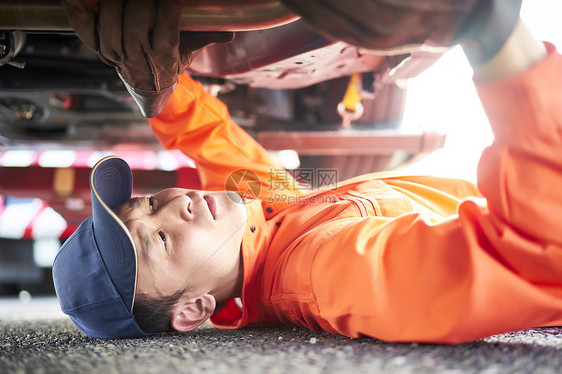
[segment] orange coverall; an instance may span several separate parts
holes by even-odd
[[[336,189],[327,189],[304,195],[295,187],[292,179],[272,171],[278,169],[261,146],[232,121],[224,104],[204,91],[200,84],[183,75],[175,92],[160,115],[151,121],[152,128],[165,147],[181,150],[197,163],[204,189],[224,190],[227,176],[238,168],[250,169],[258,175],[262,184],[259,199],[247,204],[248,221],[242,244],[244,275],[242,309],[232,300],[210,319],[216,327],[232,329],[256,323],[284,323],[353,337],[368,336],[388,341],[409,341],[457,343],[504,332],[539,326],[562,325],[562,174],[562,57],[548,44],[549,55],[524,73],[501,81],[478,85],[478,91],[494,131],[495,141],[483,154],[479,165],[478,188],[465,181],[424,176],[408,176],[395,173],[374,173],[338,183]]]

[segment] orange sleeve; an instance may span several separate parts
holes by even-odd
[[[366,335],[390,341],[413,341],[457,343],[499,333],[533,327],[562,324],[562,237],[559,232],[562,219],[562,94],[562,57],[550,46],[549,56],[524,73],[506,80],[479,86],[478,90],[493,128],[495,140],[482,156],[479,166],[479,188],[488,201],[465,201],[459,205],[458,214],[435,225],[420,214],[407,214],[394,219],[368,216],[360,221],[350,221],[344,226],[336,229],[327,224],[324,231],[330,235],[315,255],[311,275],[319,323],[324,330],[354,337]]]
[[[179,81],[174,93],[158,116],[150,120],[151,128],[166,149],[179,149],[197,164],[203,189],[212,190],[232,190],[235,186],[242,192],[249,190],[256,193],[257,197],[264,199],[276,189],[282,188],[288,193],[297,194],[296,185],[292,179],[280,166],[275,164],[262,146],[231,120],[227,107],[222,102],[205,91],[202,85],[186,74],[179,76]]]

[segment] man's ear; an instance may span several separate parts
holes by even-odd
[[[192,299],[185,302],[181,302],[175,306],[171,322],[172,327],[176,330],[183,332],[190,331],[196,328],[208,319],[214,312],[216,305],[216,300],[211,294],[206,294],[194,299]]]

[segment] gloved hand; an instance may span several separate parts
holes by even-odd
[[[484,64],[493,58],[503,46],[511,34],[515,27],[519,18],[522,0],[481,0],[472,13],[457,32],[451,44],[461,43],[465,54],[473,67]]]
[[[196,53],[208,44],[219,42],[230,42],[235,34],[228,32],[179,32],[180,2],[175,0],[63,0],[63,6],[71,25],[80,39],[106,63],[115,67],[121,79],[145,116],[151,118],[159,113],[176,86],[178,76],[188,67]]]
[[[301,16],[313,29],[330,38],[344,41],[350,44],[374,50],[394,51],[403,53],[423,45],[443,47],[466,42],[472,46],[468,48],[474,57],[471,62],[478,63],[493,56],[501,47],[515,26],[518,18],[521,0],[345,0],[280,0],[283,4]]]

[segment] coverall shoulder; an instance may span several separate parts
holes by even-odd
[[[260,145],[232,121],[225,105],[204,91],[200,84],[183,74],[174,94],[160,115],[150,121],[152,128],[166,148],[181,150],[197,163],[204,189],[224,190],[230,175],[249,169],[254,176],[241,185],[242,190],[253,189],[256,199],[246,203],[248,218],[241,248],[244,268],[244,280],[241,306],[232,300],[210,319],[218,327],[232,329],[255,323],[282,323],[354,337],[368,336],[388,341],[408,341],[457,343],[499,333],[533,327],[562,324],[562,238],[559,233],[562,210],[562,113],[562,69],[562,57],[548,44],[549,55],[524,73],[501,81],[478,85],[477,89],[494,132],[494,142],[482,155],[478,171],[478,188],[467,181],[426,176],[403,175],[393,172],[367,174],[314,191],[303,191],[291,176],[282,172]]]

